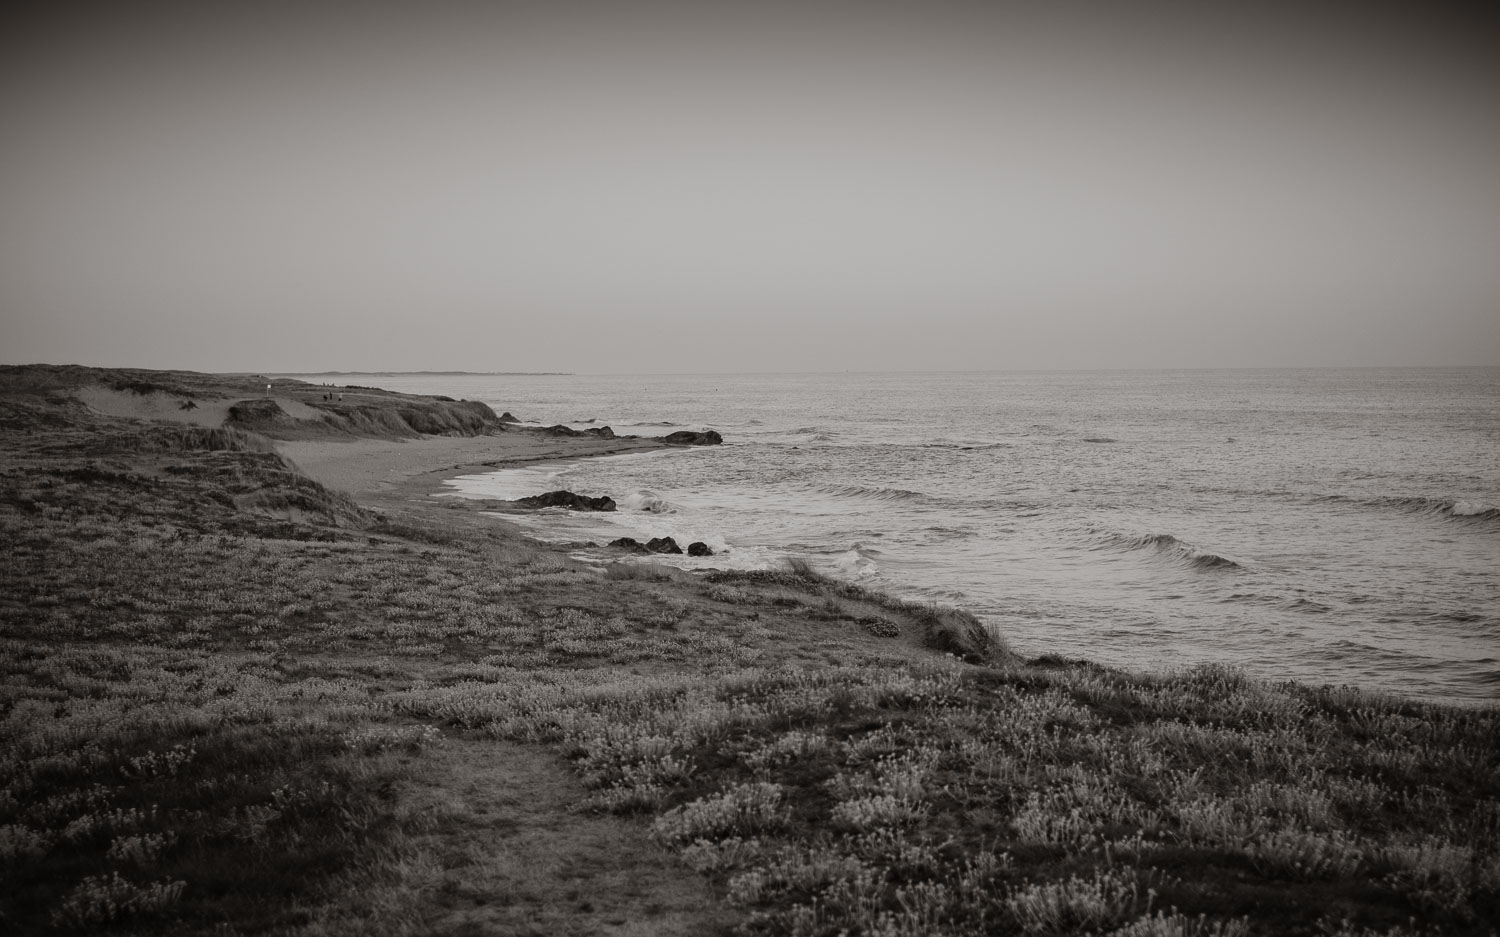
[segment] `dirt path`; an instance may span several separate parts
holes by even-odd
[[[537,935],[610,935],[614,937],[705,937],[729,933],[737,917],[717,899],[705,883],[650,840],[644,823],[579,810],[588,793],[557,756],[541,749],[482,738],[453,737],[423,752],[425,770],[400,793],[403,803],[413,810],[431,811],[434,828],[413,838],[426,869],[420,880],[421,931],[434,934]]]

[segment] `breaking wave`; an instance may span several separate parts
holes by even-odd
[[[1447,508],[1447,513],[1455,517],[1478,520],[1493,521],[1500,520],[1500,509],[1486,504],[1459,500]]]
[[[624,497],[619,502],[619,506],[627,510],[658,514],[676,513],[676,507],[652,491],[646,490],[640,490]]]
[[[1104,545],[1129,550],[1148,550],[1192,568],[1206,570],[1226,570],[1243,569],[1243,564],[1225,556],[1205,549],[1169,534],[1162,533],[1136,536],[1117,534],[1104,535]]]
[[[854,485],[817,485],[814,489],[820,493],[838,497],[851,498],[889,503],[912,502],[928,502],[933,500],[931,496],[921,492],[907,489],[887,487]]]
[[[857,544],[853,548],[838,556],[834,561],[834,566],[845,576],[856,579],[871,576],[879,571],[879,565],[873,557],[880,555],[880,551]]]
[[[1500,528],[1500,508],[1485,502],[1469,500],[1416,497],[1400,497],[1358,498],[1342,495],[1328,495],[1317,499],[1324,502],[1341,503],[1351,503],[1369,507],[1399,511],[1410,514],[1430,516],[1474,526]]]

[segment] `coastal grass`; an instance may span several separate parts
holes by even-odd
[[[304,478],[249,433],[220,437],[112,425],[8,437],[0,469],[0,925],[7,932],[394,934],[448,931],[922,935],[1047,934],[1392,936],[1493,934],[1500,921],[1500,714],[1337,689],[1260,682],[1221,666],[1142,676],[1074,660],[1019,660],[965,613],[892,599],[800,568],[697,576],[626,564],[594,569],[441,511],[384,517]]]
[[[1490,933],[1500,912],[1500,803],[1496,799],[1496,716],[1333,690],[1261,684],[1217,666],[1146,678],[1087,667],[986,669],[936,661],[902,667],[749,668],[721,675],[567,679],[518,673],[502,680],[414,688],[390,700],[396,713],[484,730],[500,738],[555,745],[576,762],[598,808],[651,817],[653,835],[718,884],[729,902],[748,911],[748,931],[773,934],[1200,933]]]

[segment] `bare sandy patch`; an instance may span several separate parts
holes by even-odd
[[[224,399],[192,399],[193,409],[183,409],[183,402],[189,399],[180,395],[157,391],[143,394],[95,385],[77,389],[76,397],[95,412],[112,417],[142,420],[156,420],[210,427],[220,427],[226,419],[231,401]]]
[[[323,421],[325,413],[301,401],[294,398],[279,396],[272,397],[284,412],[296,420],[312,420]]]

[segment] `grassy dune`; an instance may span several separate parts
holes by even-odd
[[[1146,677],[1078,661],[1016,659],[962,612],[904,603],[792,567],[782,572],[690,574],[651,565],[592,568],[543,550],[464,510],[360,504],[301,475],[256,432],[124,422],[86,414],[62,394],[11,393],[0,406],[0,556],[0,927],[5,933],[278,934],[747,934],[1486,935],[1500,927],[1500,711],[1437,706],[1339,689],[1258,683],[1222,667]]]

